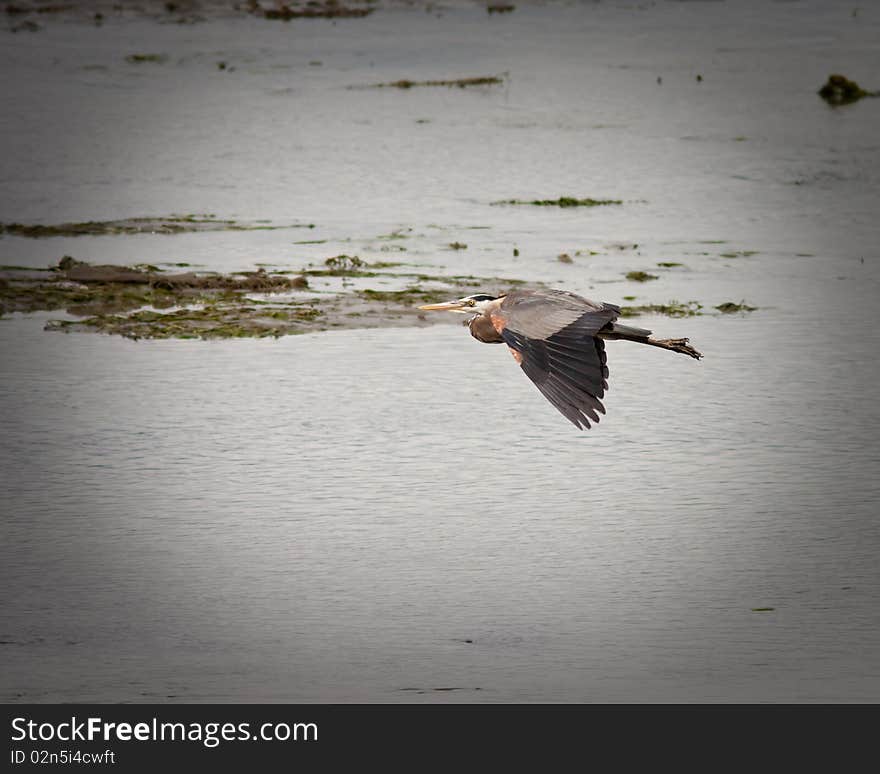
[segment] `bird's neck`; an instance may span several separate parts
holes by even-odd
[[[503,340],[501,336],[497,331],[489,318],[488,314],[482,313],[474,316],[467,322],[472,336],[478,340],[485,343],[501,343]]]

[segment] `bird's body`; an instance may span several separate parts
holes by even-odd
[[[467,321],[471,334],[483,343],[505,343],[522,369],[549,401],[579,429],[589,428],[605,410],[601,401],[608,386],[604,339],[623,339],[683,353],[699,359],[702,355],[687,343],[688,339],[652,339],[650,330],[616,323],[621,309],[613,304],[596,302],[566,291],[542,290],[518,290],[499,297],[479,294],[451,302],[422,306],[427,310],[448,310],[475,314]]]

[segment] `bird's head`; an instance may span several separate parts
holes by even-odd
[[[481,293],[458,299],[458,300],[420,306],[418,309],[432,311],[450,311],[468,314],[480,314],[486,311],[492,302],[496,301],[502,297],[497,297]]]

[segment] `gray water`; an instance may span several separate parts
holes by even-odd
[[[130,20],[100,30],[71,23],[2,38],[3,111],[0,220],[50,222],[195,212],[314,225],[310,230],[36,240],[0,238],[0,263],[44,266],[66,253],[92,261],[188,261],[224,271],[268,261],[293,268],[342,251],[377,260],[399,240],[406,261],[458,271],[539,280],[609,301],[746,300],[760,309],[748,315],[641,319],[664,336],[689,336],[706,357],[699,362],[621,342],[609,342],[608,414],[596,428],[579,434],[541,397],[501,347],[482,346],[457,327],[341,331],[267,341],[139,341],[41,330],[50,313],[0,319],[0,474],[2,478],[0,698],[6,701],[877,701],[880,696],[877,352],[880,99],[831,111],[813,93],[833,70],[878,87],[878,11],[825,4],[666,3],[641,10],[618,4],[523,6],[504,19],[452,6],[441,15],[390,8],[361,21],[285,25],[224,19],[184,28]],[[509,72],[504,88],[492,90],[351,90],[349,85]],[[623,198],[625,205],[576,211],[491,207],[491,200],[564,195]],[[674,259],[686,264],[643,286],[623,281],[622,273]],[[125,54],[149,51],[169,54],[163,66],[126,66]],[[443,249],[454,238],[469,243],[466,252]],[[378,238],[406,228],[407,240]],[[584,251],[563,265],[558,253]]]

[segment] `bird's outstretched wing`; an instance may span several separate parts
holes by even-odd
[[[618,317],[620,309],[613,305],[594,302],[566,292],[548,290],[525,293],[521,296],[515,292],[506,297],[493,321],[523,370],[548,400],[568,419],[580,429],[590,428],[590,421],[599,422],[599,413],[606,413],[601,400],[607,387],[608,372],[603,340],[596,336],[598,331]]]

